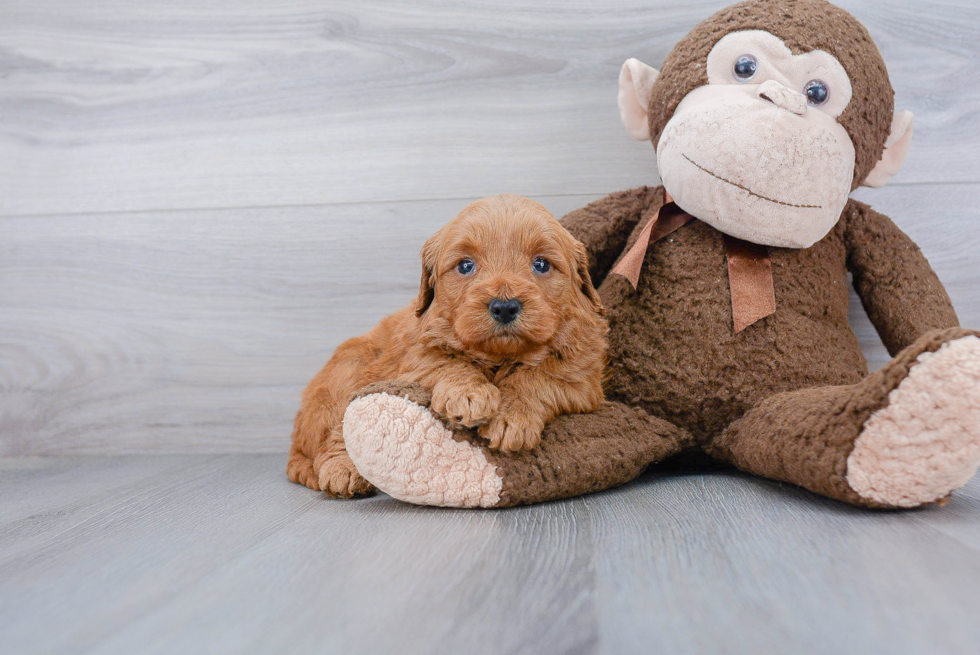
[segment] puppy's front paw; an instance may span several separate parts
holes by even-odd
[[[490,441],[491,448],[509,451],[531,450],[540,443],[541,435],[544,426],[542,422],[526,414],[520,413],[501,413],[492,419],[488,424],[481,427],[479,431],[480,436]]]
[[[499,389],[491,384],[485,383],[461,389],[446,385],[437,384],[432,394],[432,409],[450,423],[461,426],[472,427],[485,423],[499,411],[501,397]]]
[[[321,464],[318,474],[319,487],[330,496],[341,498],[352,498],[356,496],[363,496],[372,495],[376,490],[368,481],[361,476],[348,455],[344,454],[331,457]]]

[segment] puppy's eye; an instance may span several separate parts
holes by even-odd
[[[469,259],[463,259],[458,263],[456,268],[458,272],[462,275],[468,275],[472,274],[475,270],[476,266],[475,262]]]
[[[752,79],[756,74],[758,70],[758,61],[753,55],[741,55],[735,62],[733,68],[733,74],[736,80],[742,82],[746,82]]]
[[[538,257],[533,260],[532,265],[533,270],[537,273],[544,274],[551,270],[551,265],[549,261],[542,257]]]

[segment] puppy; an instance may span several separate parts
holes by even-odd
[[[432,392],[431,408],[453,427],[475,427],[492,448],[513,451],[537,447],[545,424],[560,414],[595,411],[603,401],[602,375],[605,364],[607,327],[601,302],[590,280],[586,251],[542,205],[520,196],[502,195],[474,202],[426,242],[422,250],[422,277],[417,302],[386,318],[367,334],[344,342],[303,392],[301,407],[296,417],[287,472],[291,480],[340,498],[369,494],[375,490],[357,471],[344,447],[342,418],[352,394],[370,383],[387,380],[415,381]]]

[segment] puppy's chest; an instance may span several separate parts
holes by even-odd
[[[519,370],[527,366],[519,362],[510,362],[499,364],[483,362],[485,363],[478,363],[478,367],[486,377],[488,381],[496,385],[499,384]]]

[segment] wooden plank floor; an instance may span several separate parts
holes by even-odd
[[[287,482],[281,455],[232,455],[0,460],[0,642],[4,653],[238,653],[243,652],[454,653],[975,653],[980,639],[980,522],[980,480],[975,480],[945,507],[898,513],[865,512],[788,486],[727,472],[645,476],[629,486],[585,498],[504,511],[444,510],[409,506],[382,496],[356,501],[333,501]]]

